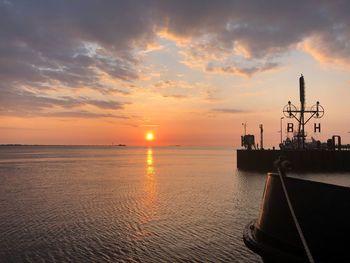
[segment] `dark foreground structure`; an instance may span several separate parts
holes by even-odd
[[[281,156],[291,162],[291,171],[296,172],[341,172],[350,171],[350,150],[329,150],[331,151],[325,150],[243,150],[237,150],[237,168],[239,169],[253,171],[263,171],[265,172],[274,170],[274,161],[278,159]]]
[[[350,262],[349,244],[350,226],[350,188],[317,182],[288,177],[283,177],[290,201],[293,205],[295,214],[298,220],[306,242],[315,262]],[[263,195],[260,213],[258,219],[251,221],[246,227],[243,234],[243,238],[247,247],[262,257],[265,262],[309,262],[307,255],[291,213],[284,190],[282,186],[281,179],[278,174],[268,174]]]

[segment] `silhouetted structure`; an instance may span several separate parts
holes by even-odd
[[[237,150],[237,168],[245,170],[270,171],[274,170],[273,163],[280,155],[284,156],[293,163],[293,171],[350,171],[350,156],[349,145],[342,145],[340,135],[335,135],[325,143],[323,143],[311,137],[311,141],[306,141],[307,135],[305,131],[305,126],[312,118],[319,119],[323,117],[324,113],[324,109],[318,101],[310,108],[306,108],[305,89],[305,81],[303,75],[299,78],[300,104],[300,108],[298,108],[289,101],[287,105],[283,108],[283,112],[286,118],[296,120],[298,124],[298,129],[294,131],[294,123],[287,123],[287,133],[292,134],[291,138],[287,137],[283,142],[282,137],[282,120],[284,117],[281,118],[281,139],[280,150],[263,150],[263,127],[261,123],[260,127],[260,137],[261,135],[260,150],[255,144],[254,135],[246,134],[246,123],[243,123],[244,127],[244,134],[241,139],[244,150]],[[314,123],[314,133],[321,132],[321,123]]]
[[[268,174],[264,190],[260,212],[258,219],[250,222],[246,227],[243,234],[244,241],[247,247],[262,257],[265,262],[310,262],[310,256],[316,262],[350,262],[350,255],[348,252],[348,236],[350,232],[350,189],[346,187],[287,177],[282,177],[277,174]]]
[[[298,129],[296,133],[294,130],[293,123],[288,123],[288,132],[293,132],[293,138],[297,143],[297,149],[305,149],[305,138],[306,140],[305,126],[311,118],[322,118],[324,114],[324,110],[318,101],[309,109],[305,109],[305,83],[303,75],[299,78],[300,98],[300,109],[296,108],[289,100],[288,104],[284,107],[283,112],[286,117],[295,119],[298,123]],[[321,128],[320,124],[316,125],[315,123],[314,130],[316,132],[320,132]]]

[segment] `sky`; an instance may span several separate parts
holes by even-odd
[[[323,119],[312,119],[307,129],[309,135],[321,140],[325,140],[335,134],[342,136],[342,141],[350,143],[349,123],[350,99],[350,1],[290,1],[166,0],[94,1],[90,0],[60,1],[20,1],[0,0],[0,144],[16,143],[25,144],[109,144],[146,145],[145,134],[151,130],[155,136],[154,145],[211,145],[239,147],[244,122],[247,126],[247,133],[254,134],[259,141],[259,123],[264,125],[264,142],[267,147],[277,146],[280,139],[280,124],[283,108],[289,100],[298,108],[299,104],[298,78],[303,74],[306,82],[306,107],[312,107],[318,100],[325,110]],[[285,117],[282,121],[282,135],[286,137],[286,124],[294,121]],[[313,133],[313,123],[321,123],[321,133]]]

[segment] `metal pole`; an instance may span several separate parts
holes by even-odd
[[[242,124],[244,128],[244,137],[246,134],[246,123],[242,123]]]
[[[303,75],[301,75],[300,79],[299,77],[300,95],[300,101],[301,105],[300,116],[300,120],[298,134],[299,135],[298,140],[298,149],[300,146],[300,140],[301,138],[302,148],[303,150],[305,147],[305,133],[304,128],[305,124],[304,120],[305,104],[305,83]]]
[[[263,149],[263,124],[261,124],[259,125],[260,131],[260,149]]]
[[[282,132],[282,121],[284,118],[285,117],[281,117],[280,120],[280,137],[281,145],[283,143]]]

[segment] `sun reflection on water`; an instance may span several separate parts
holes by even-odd
[[[153,151],[150,147],[147,151],[146,166],[146,172],[144,182],[144,191],[143,202],[142,202],[145,207],[144,211],[147,211],[147,215],[146,218],[143,218],[144,221],[148,221],[152,219],[156,214],[157,209],[158,187],[157,183],[155,170],[154,165]]]
[[[151,148],[150,147],[147,151],[147,167],[146,174],[148,178],[154,180],[154,174],[153,157],[153,152]]]
[[[152,149],[148,149],[147,152],[147,175],[150,175],[154,173],[153,164],[153,153]]]

